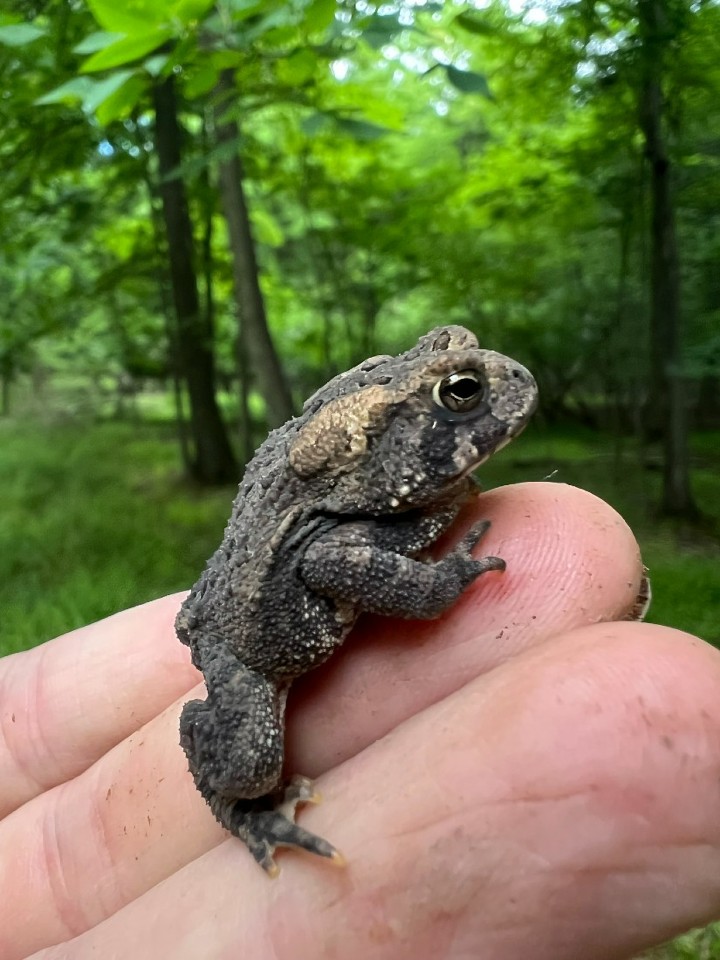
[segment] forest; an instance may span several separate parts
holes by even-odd
[[[432,327],[453,322],[471,328],[484,346],[514,357],[533,371],[539,385],[540,407],[525,435],[480,471],[483,487],[547,479],[588,489],[611,504],[635,531],[654,584],[650,621],[680,628],[720,646],[720,4],[715,0],[390,0],[7,0],[0,8],[0,290],[0,480],[4,497],[0,536],[1,655],[21,650],[125,608],[190,586],[219,540],[242,469],[269,431],[291,418],[319,385],[370,355],[401,352]],[[696,930],[643,956],[659,960],[720,958],[720,927]]]

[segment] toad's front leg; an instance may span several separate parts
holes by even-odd
[[[209,695],[205,701],[193,700],[185,705],[180,720],[181,743],[197,786],[220,824],[245,843],[256,860],[271,876],[279,872],[273,856],[278,847],[298,847],[340,863],[343,859],[331,844],[294,823],[295,810],[299,804],[318,801],[311,780],[296,776],[283,786],[282,772],[284,732],[282,719],[284,696],[266,678],[244,666],[222,644],[216,644],[203,667]]]
[[[387,548],[387,530],[379,524],[354,522],[338,526],[314,542],[305,552],[300,569],[303,579],[309,587],[318,593],[336,600],[353,604],[356,609],[378,614],[413,618],[432,619],[443,613],[478,576],[489,571],[504,571],[506,562],[493,556],[476,559],[470,553],[491,525],[486,521],[475,525],[453,550],[437,562],[424,563]],[[412,542],[411,531],[405,531],[407,542]]]

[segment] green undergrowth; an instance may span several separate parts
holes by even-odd
[[[128,606],[189,586],[217,542],[227,517],[233,489],[202,491],[182,480],[175,439],[170,429],[117,423],[94,425],[0,424],[0,482],[4,517],[0,529],[0,606],[3,616],[0,652],[8,654]]]

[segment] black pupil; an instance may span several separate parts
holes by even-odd
[[[447,385],[446,392],[458,403],[463,404],[472,399],[478,394],[480,387],[478,383],[473,379],[469,377],[464,377],[453,382]]]
[[[483,392],[481,383],[475,376],[468,374],[458,374],[449,377],[439,385],[439,400],[446,409],[456,412],[468,412],[476,409],[481,402]]]

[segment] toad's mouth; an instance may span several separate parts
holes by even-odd
[[[503,449],[513,440],[521,434],[525,430],[528,425],[529,421],[526,417],[511,425],[506,436],[498,443],[493,452],[496,453]],[[488,459],[489,454],[484,457],[484,460]]]
[[[509,428],[507,434],[491,450],[484,453],[460,474],[460,480],[468,476],[483,465],[496,454],[503,449],[517,437],[521,434],[528,424],[528,420],[519,420]]]

